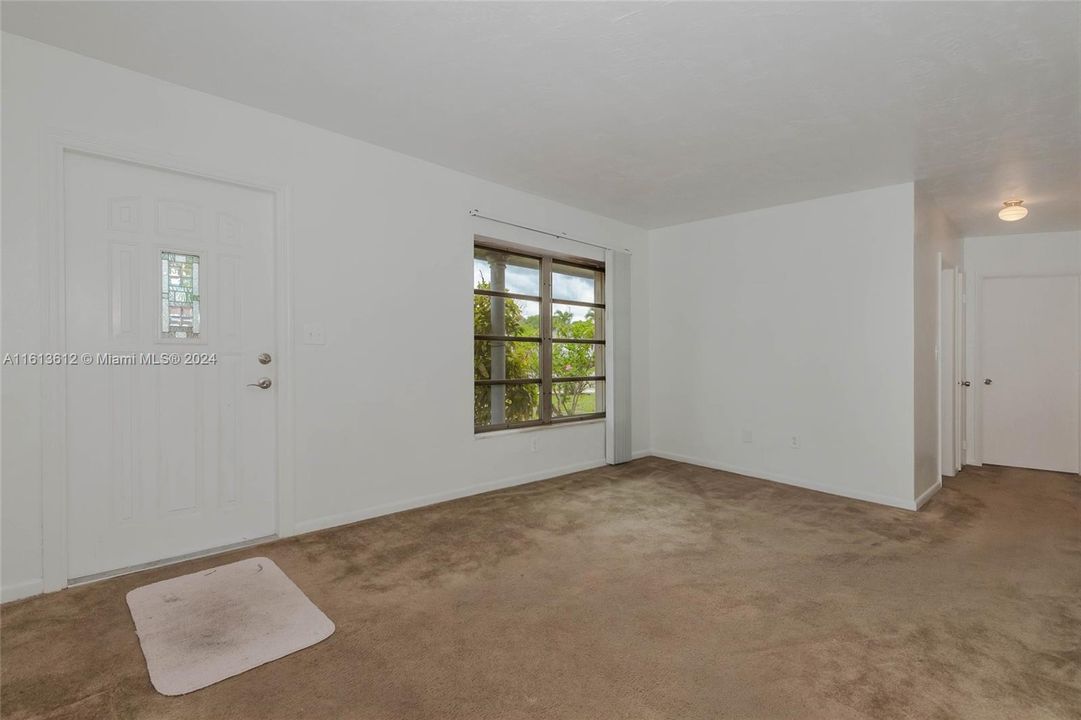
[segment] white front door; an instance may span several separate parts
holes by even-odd
[[[68,577],[77,578],[193,553],[270,535],[275,532],[276,452],[273,252],[274,206],[270,193],[169,171],[77,153],[65,154],[66,343],[72,363],[67,369]],[[247,385],[265,377],[273,383],[267,390]],[[260,364],[259,353],[270,353],[270,363]]]
[[[974,388],[981,394],[982,459],[985,463],[1078,473],[1079,465],[1079,324],[1079,281],[1077,276],[984,278],[981,290],[981,377],[973,378]]]

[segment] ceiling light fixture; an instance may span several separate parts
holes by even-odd
[[[1028,209],[1022,206],[1023,200],[1010,200],[1003,203],[1004,207],[999,211],[998,215],[1001,220],[1009,222],[1017,221],[1026,217],[1028,213]]]

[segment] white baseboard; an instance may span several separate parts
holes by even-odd
[[[7,585],[0,588],[0,602],[4,603],[36,595],[42,594],[44,586],[43,581],[41,578]]]
[[[551,469],[514,477],[470,485],[450,491],[421,496],[328,516],[297,522],[294,529],[297,534],[310,532],[352,523],[380,516],[500,489],[551,478],[575,472],[604,466],[606,462],[601,459]]]
[[[384,515],[487,492],[604,466],[605,460],[594,460],[498,480],[474,484],[450,491],[426,495],[319,518],[298,522],[295,527],[296,533],[305,533],[348,524]],[[834,495],[915,511],[928,501],[942,486],[941,481],[913,501],[875,494],[858,492],[788,476],[738,467],[701,458],[649,449],[632,452],[632,460],[652,456],[818,491]],[[0,590],[0,602],[7,602],[41,594],[43,590],[43,579],[36,579],[3,586]]]
[[[921,507],[943,487],[941,479],[919,496],[915,501],[916,509],[923,508]]]
[[[367,519],[490,491],[510,487],[604,466],[606,461],[600,459],[550,469],[533,473],[476,484],[450,491],[432,494],[300,522],[295,525],[295,534],[310,532],[352,523]],[[0,590],[0,602],[7,602],[42,594],[45,587],[42,578],[3,586]],[[640,451],[631,456],[635,459],[652,455],[650,451]],[[171,564],[170,560],[152,565]],[[199,557],[205,554],[194,554]],[[209,554],[217,554],[216,550]]]
[[[705,459],[655,450],[651,453],[658,457],[728,472],[749,477],[795,486],[843,497],[909,510],[916,510],[917,506],[914,500],[857,491],[806,480],[791,476],[740,467]]]

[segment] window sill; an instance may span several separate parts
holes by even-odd
[[[561,423],[491,431],[474,434],[474,440],[484,440],[513,435],[558,429],[564,429],[570,427],[579,427],[601,423],[605,422],[606,418],[594,418],[588,420],[565,422]]]

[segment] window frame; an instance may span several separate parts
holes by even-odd
[[[473,288],[473,296],[485,296],[539,303],[540,336],[505,336],[473,333],[474,349],[477,341],[494,342],[539,342],[540,366],[539,378],[520,379],[474,380],[474,388],[485,386],[534,384],[539,386],[539,419],[519,422],[506,422],[488,425],[477,425],[474,417],[474,435],[504,430],[538,427],[549,427],[604,418],[607,410],[570,416],[553,416],[553,382],[593,382],[596,390],[598,383],[606,382],[606,373],[577,377],[553,377],[552,361],[553,343],[592,345],[600,351],[605,371],[607,367],[606,340],[607,303],[557,299],[553,298],[552,276],[553,264],[566,265],[599,273],[595,295],[604,298],[605,294],[606,271],[605,262],[506,242],[476,234],[473,245],[475,258],[477,249],[506,253],[539,261],[540,267],[539,296]],[[554,304],[593,308],[600,311],[596,316],[595,325],[600,338],[554,338],[552,327],[552,308]]]

